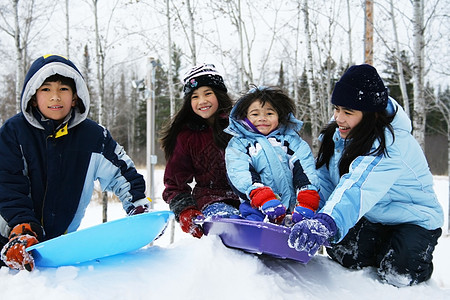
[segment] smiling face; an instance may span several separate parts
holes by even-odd
[[[339,133],[342,138],[347,138],[352,129],[358,125],[362,119],[363,115],[362,111],[354,110],[339,106],[334,105],[334,117],[336,122],[339,127]]]
[[[69,85],[63,84],[59,81],[54,82],[44,82],[41,86],[36,92],[36,100],[33,104],[33,106],[37,107],[42,114],[47,118],[57,121],[63,121],[66,116],[68,115],[71,110],[76,104],[77,98],[76,94],[73,93],[72,89]]]
[[[194,113],[207,120],[210,125],[214,122],[214,116],[219,106],[217,98],[214,92],[210,87],[206,86],[202,86],[195,90],[194,91],[191,96],[191,106]]]
[[[255,100],[249,107],[247,111],[247,118],[262,134],[267,135],[278,127],[279,123],[279,119],[278,114],[271,104],[269,102],[265,102],[264,107],[259,100]]]

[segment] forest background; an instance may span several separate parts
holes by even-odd
[[[381,74],[390,91],[390,95],[402,104],[413,121],[415,135],[425,150],[432,173],[436,175],[448,175],[450,138],[449,129],[450,86],[450,0],[385,0],[375,1],[353,0],[285,0],[275,1],[223,0],[169,0],[163,1],[141,0],[2,0],[0,6],[0,125],[17,112],[24,76],[30,65],[39,55],[59,54],[70,58],[79,68],[88,83],[91,97],[90,118],[106,126],[139,167],[146,165],[147,103],[151,98],[155,105],[155,129],[156,133],[182,103],[181,82],[184,72],[193,65],[204,62],[215,64],[224,77],[232,97],[236,99],[252,85],[279,85],[296,101],[298,118],[306,123],[301,135],[317,150],[317,131],[327,123],[332,113],[329,101],[334,84],[350,65],[365,63],[365,8],[368,3],[373,5],[373,22],[369,24],[373,29],[373,64]],[[166,164],[155,134],[154,139],[158,165]]]

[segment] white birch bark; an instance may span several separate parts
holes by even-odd
[[[351,12],[350,14],[351,9],[350,5],[349,0],[347,0],[347,11],[348,27],[348,31],[347,29],[348,35],[349,53],[349,62],[348,60],[349,65],[352,65],[353,63],[353,56],[352,51],[353,53],[352,46],[352,33],[351,16]]]
[[[396,19],[394,12],[394,7],[393,0],[390,0],[390,11],[393,28],[394,37],[395,41],[395,56],[397,68],[397,72],[399,76],[399,83],[402,96],[404,104],[404,109],[409,118],[410,117],[409,100],[403,69],[403,64],[401,58],[399,42],[397,30]]]
[[[21,92],[20,88],[24,79],[24,71],[23,47],[21,41],[21,35],[19,23],[19,19],[18,4],[19,0],[13,0],[13,8],[15,16],[14,17],[15,22],[14,27],[14,36],[16,51],[16,87],[15,91],[16,101],[16,112],[20,112],[21,108],[20,109],[21,99]]]
[[[191,42],[190,44],[191,52],[191,56],[193,65],[197,65],[196,43],[195,34],[195,33],[194,12],[192,11],[191,6],[190,0],[186,0],[190,25]]]
[[[304,0],[302,9],[304,14],[304,23],[305,27],[304,29],[306,41],[307,63],[307,77],[309,89],[310,99],[310,117],[311,123],[312,145],[312,149],[313,153],[317,153],[318,147],[318,139],[317,139],[319,131],[318,120],[316,94],[314,84],[314,77],[313,56],[311,42],[311,34],[309,28],[309,15],[308,0]]]
[[[65,10],[66,28],[66,35],[65,39],[66,43],[66,54],[67,58],[70,58],[70,27],[69,8],[69,0],[65,0]]]
[[[424,5],[423,0],[413,0],[413,8],[414,12],[413,23],[413,55],[414,59],[413,66],[413,82],[414,98],[413,127],[413,134],[424,151],[425,149],[425,133],[426,115],[425,104],[424,81],[424,27],[423,23]]]
[[[175,112],[174,86],[173,83],[172,61],[173,52],[172,51],[171,25],[170,6],[169,1],[171,0],[166,0],[166,12],[167,26],[168,34],[167,32],[168,44],[168,62],[167,67],[168,77],[167,75],[168,81],[169,95],[170,113],[170,117],[174,116]]]

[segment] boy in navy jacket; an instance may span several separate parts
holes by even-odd
[[[126,212],[130,214],[144,211],[148,204],[145,194],[145,183],[142,175],[138,174],[132,161],[121,147],[111,136],[107,129],[87,118],[90,100],[86,84],[81,74],[71,61],[59,55],[46,55],[38,58],[31,66],[25,78],[21,99],[21,112],[6,121],[0,129],[0,237],[1,258],[10,268],[32,270],[34,266],[33,256],[24,250],[32,245],[76,230],[80,224],[91,198],[95,180],[99,180],[102,189],[114,192],[120,199]]]

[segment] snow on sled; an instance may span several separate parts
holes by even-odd
[[[224,245],[228,247],[240,249],[250,253],[263,254],[270,255],[279,258],[295,260],[306,264],[311,258],[307,252],[300,252],[288,246],[288,238],[291,231],[289,227],[263,222],[240,219],[236,219],[216,217],[210,219],[206,219],[202,222],[203,230],[206,235],[218,235],[221,239]]]
[[[77,264],[101,258],[133,251],[145,246],[150,243],[162,234],[168,223],[174,216],[172,212],[168,211],[155,211],[131,216],[130,216],[97,225],[66,234],[29,247],[25,250],[32,251],[36,266],[47,267],[57,267]]]

